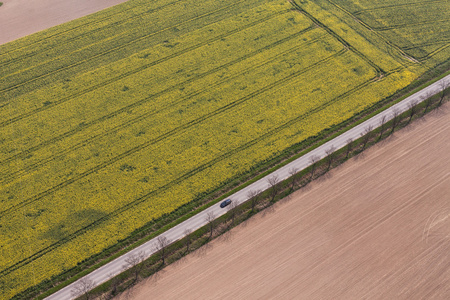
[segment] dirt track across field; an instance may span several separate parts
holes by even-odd
[[[258,215],[202,249],[190,255],[142,283],[120,298],[141,299],[450,299],[450,104],[434,112],[341,166],[307,187],[275,205],[274,209]]]
[[[0,45],[33,33],[52,27],[83,16],[90,14],[126,1],[128,0],[2,0],[3,4],[0,8]]]

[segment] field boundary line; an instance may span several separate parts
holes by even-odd
[[[427,42],[419,44],[415,44],[412,46],[403,47],[403,49],[408,50],[409,50],[425,46],[432,46],[438,44],[445,44],[442,46],[447,46],[448,43],[450,43],[450,39],[446,40],[445,40],[433,42]]]
[[[26,84],[52,75],[62,71],[67,70],[103,56],[113,53],[116,51],[124,48],[142,40],[169,30],[186,23],[200,19],[206,16],[214,15],[215,13],[243,2],[242,0],[222,8],[214,10],[199,16],[194,17],[171,26],[160,29],[158,31],[136,37],[135,39],[129,41],[113,47],[108,50],[101,52],[79,61],[56,69],[47,73],[34,77],[12,86],[1,89],[0,93],[10,91]],[[0,78],[1,79],[9,77],[16,76],[21,73],[32,69],[36,69],[40,66],[46,65],[56,60],[67,57],[74,53],[78,53],[91,48],[102,44],[106,40],[107,42],[113,39],[119,39],[127,36],[132,31],[130,30],[114,35],[108,36],[108,38],[97,41],[83,47],[75,50],[67,54],[58,56],[52,59],[48,60],[41,64],[40,64],[14,72]],[[217,21],[205,24],[201,28],[216,23]],[[81,38],[85,34],[80,34]],[[113,62],[120,61],[117,60]]]
[[[205,77],[213,74],[225,68],[232,66],[267,50],[282,44],[313,29],[311,26],[301,31],[263,47],[248,54],[237,58],[224,64],[194,76],[182,82],[170,86],[165,89],[150,95],[110,113],[99,118],[95,119],[83,124],[83,126],[75,128],[43,142],[7,158],[0,162],[2,164],[18,158],[22,158],[33,152],[53,143],[59,141],[91,126],[112,118],[119,114],[127,111],[127,110],[135,108],[145,104],[151,99],[156,98],[181,87],[186,84],[194,82]],[[197,95],[198,91],[182,98],[190,97],[193,94]],[[219,81],[224,82],[236,76]],[[245,70],[252,70],[254,67],[250,67]],[[180,103],[175,101],[170,104]],[[263,63],[255,67],[257,67],[264,65]],[[296,50],[293,47],[290,51]],[[308,45],[308,43],[304,43],[303,45]],[[315,42],[318,39],[314,39]],[[166,109],[164,108],[158,111]]]
[[[345,47],[346,47],[353,52],[367,63],[373,68],[375,69],[379,76],[384,75],[386,72],[382,68],[377,65],[362,53],[349,43],[346,40],[336,33],[330,28],[324,24],[311,14],[305,10],[294,0],[289,0],[293,7],[301,13],[302,13],[307,17],[313,22],[326,31]]]
[[[372,27],[358,17],[358,16],[367,10],[356,11],[352,13],[345,8],[339,5],[333,0],[326,0],[330,3],[348,15],[359,23],[368,30],[372,32],[376,35],[387,44],[396,50],[400,53],[400,57],[409,61],[409,57],[410,58],[414,59],[421,63],[431,58],[432,56],[441,51],[448,45],[444,45],[444,46],[424,56],[420,57],[415,57],[405,52],[409,50],[419,48],[415,45],[412,47],[402,47],[396,43],[386,38],[381,32],[401,27],[408,27],[416,25],[427,24],[431,24],[445,22],[445,20],[438,21],[417,23],[404,25],[399,25],[380,27]],[[424,3],[445,2],[440,0],[432,0],[430,1],[424,1],[415,3],[403,4],[397,4],[400,6],[405,6],[413,4]],[[441,42],[437,42],[432,44],[446,43],[446,41]],[[399,38],[404,39],[400,35]],[[398,6],[396,5],[392,5],[393,7]],[[379,8],[369,9],[372,10]]]
[[[354,19],[365,28],[371,32],[372,32],[388,45],[390,46],[400,53],[400,57],[404,59],[409,56],[408,54],[404,52],[400,46],[384,37],[382,34],[375,30],[365,22],[359,18],[353,13],[349,11],[343,7],[339,5],[333,0],[326,0],[330,3],[349,16]],[[354,31],[358,34],[359,34],[356,30]]]
[[[440,52],[444,50],[449,47],[450,47],[450,45],[447,41],[447,43],[433,51],[424,56],[417,58],[421,61],[425,61],[431,58]]]

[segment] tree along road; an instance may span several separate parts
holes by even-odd
[[[327,152],[331,149],[337,150],[346,146],[349,139],[355,140],[363,136],[368,128],[378,128],[384,117],[384,122],[391,120],[394,116],[406,111],[409,109],[411,104],[419,103],[431,95],[434,95],[440,92],[444,83],[450,82],[450,75],[447,76],[410,96],[382,112],[362,123],[297,159],[261,179],[242,189],[229,197],[233,201],[240,204],[248,200],[247,195],[249,191],[263,191],[271,187],[267,180],[275,175],[281,181],[291,177],[291,170],[295,169],[298,172],[306,168],[312,164],[313,157],[320,159],[327,156]],[[132,256],[136,256],[144,252],[145,259],[157,252],[158,236],[99,268],[46,298],[49,300],[59,300],[72,299],[76,298],[72,292],[82,279],[87,279],[93,282],[93,286],[97,286],[107,281],[116,275],[131,267],[126,261]],[[212,212],[216,218],[221,216],[227,212],[227,208],[220,208],[219,202],[187,220],[170,229],[161,235],[165,237],[171,242],[178,240],[184,237],[184,233],[186,229],[193,231],[207,224],[207,215]]]

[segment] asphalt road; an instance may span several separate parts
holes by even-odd
[[[299,171],[304,169],[311,165],[311,158],[314,157],[322,158],[326,156],[326,150],[333,148],[337,150],[346,146],[349,139],[357,140],[361,136],[370,125],[374,128],[379,127],[381,118],[385,117],[387,121],[392,119],[394,111],[400,113],[408,110],[410,103],[419,102],[425,99],[427,95],[433,95],[441,91],[440,82],[450,82],[450,74],[442,79],[421,90],[379,114],[351,129],[301,157],[286,165],[272,173],[237,192],[229,197],[235,202],[242,203],[248,200],[246,194],[252,190],[264,190],[269,189],[268,178],[275,176],[281,181],[290,177],[290,170],[295,169]],[[150,256],[156,252],[157,237],[119,257],[82,278],[86,278],[92,281],[96,287],[97,286],[107,281],[112,277],[124,271],[127,265],[126,259],[131,256],[143,252],[146,258]],[[193,231],[207,224],[206,217],[211,211],[217,218],[227,212],[227,208],[220,208],[218,203],[174,227],[162,234],[165,237],[172,242],[183,238],[185,230],[189,229]],[[81,279],[78,280],[55,293],[44,299],[53,300],[63,300],[74,299],[72,292]]]

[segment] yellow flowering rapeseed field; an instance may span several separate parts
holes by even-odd
[[[250,172],[257,165],[280,154],[285,150],[351,117],[408,85],[424,72],[449,59],[449,29],[443,19],[448,19],[449,1],[439,1],[411,5],[412,1],[287,0],[131,0],[123,4],[87,17],[0,46],[0,299],[7,299],[44,280],[61,273],[130,235],[133,231],[191,201],[199,194],[219,187],[231,179]],[[430,13],[435,15],[434,22],[427,22]],[[422,30],[428,30],[431,34],[417,34]]]

